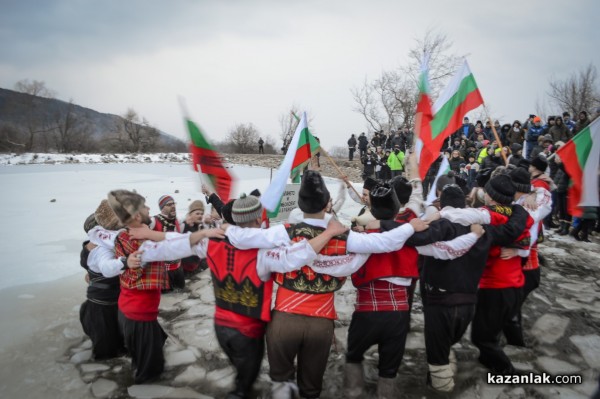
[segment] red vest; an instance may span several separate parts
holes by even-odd
[[[550,191],[550,187],[548,183],[547,182],[543,180],[538,178],[535,178],[531,180],[531,185],[538,188],[543,188],[549,191]]]
[[[155,223],[153,231],[170,232],[180,232],[181,230],[180,225],[178,220],[176,218],[174,223],[166,223],[166,218],[161,214],[154,216]],[[175,261],[166,261],[162,262],[166,268],[170,271],[178,269],[180,266],[180,260]]]
[[[352,274],[352,282],[355,287],[359,287],[365,285],[374,280],[391,277],[418,278],[419,276],[417,261],[418,259],[418,253],[416,248],[406,246],[397,251],[386,253],[376,254],[372,254],[364,265],[356,272]],[[368,231],[372,233],[377,231]]]
[[[315,272],[313,269],[305,265],[299,270],[286,273],[274,273],[274,279],[276,283],[292,291],[320,294],[337,291],[342,287],[345,281],[345,277],[341,278]],[[293,243],[306,239],[310,240],[318,235],[326,229],[309,225],[305,223],[288,226],[288,233]],[[339,255],[343,255],[347,254],[346,245],[347,234],[343,234],[345,235],[332,238],[324,248],[320,252],[320,254],[332,256]]]
[[[262,320],[266,322],[270,321],[270,310],[273,285],[272,281],[264,282],[259,278],[257,271],[257,249],[239,250],[225,240],[210,240],[207,252],[207,262],[211,271],[216,304],[219,307],[238,314],[244,316]]]
[[[275,303],[275,310],[295,314],[332,319],[337,319],[334,302],[334,292],[341,288],[345,282],[345,278],[339,278],[324,274],[317,273],[308,266],[303,266],[300,270],[287,273],[275,273],[274,278],[276,283],[280,285],[277,291]],[[322,232],[324,228],[312,226],[305,223],[301,223],[296,225],[288,226],[288,232],[292,241],[298,242],[303,239],[312,239]],[[326,255],[345,255],[347,234],[332,239],[319,253]]]
[[[480,288],[499,289],[503,288],[520,287],[524,286],[524,276],[522,272],[521,258],[517,256],[510,259],[501,259],[500,254],[501,246],[492,246],[480,282]],[[489,210],[492,225],[498,225],[506,223],[509,217],[512,213],[512,207],[498,205],[485,208]],[[530,240],[530,234],[529,230],[533,224],[533,219],[528,215],[526,226],[523,231],[514,243],[521,248],[529,248]]]

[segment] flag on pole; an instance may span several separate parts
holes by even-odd
[[[556,151],[564,165],[565,170],[573,182],[569,191],[568,206],[574,216],[581,216],[582,212],[581,207],[596,207],[600,206],[598,191],[598,170],[600,162],[600,118],[599,117]]]
[[[206,139],[199,126],[186,117],[186,123],[191,139],[190,147],[191,159],[194,170],[207,175],[210,184],[223,202],[226,203],[230,200],[231,187],[233,179],[231,175],[223,165],[221,154],[217,153]]]
[[[463,119],[466,114],[484,103],[476,82],[466,60],[451,80],[433,106],[433,119],[431,120],[430,127],[421,132],[420,137],[422,142],[421,149],[422,153],[427,150],[426,156],[434,156],[431,162],[435,160],[442,148],[444,141],[462,126]],[[431,164],[420,165],[420,175],[422,169],[427,170]],[[420,160],[424,159],[422,154]],[[420,178],[424,178],[424,173]]]
[[[290,175],[296,178],[299,183],[300,173],[304,167],[310,160],[313,155],[321,148],[319,143],[310,132],[308,128],[306,113],[304,111],[290,143],[286,154],[280,167],[276,173],[271,183],[265,192],[261,197],[261,202],[268,212],[269,217],[273,217],[277,215],[281,201],[282,196],[285,190],[288,179]]]
[[[450,171],[450,167],[448,159],[444,156],[441,162],[435,179],[427,196],[426,203],[428,205],[434,202],[437,196],[436,187],[438,180],[441,176],[446,174]]]
[[[423,180],[431,164],[437,159],[439,151],[433,153],[431,146],[424,147],[421,136],[427,138],[431,137],[431,122],[433,118],[431,99],[429,93],[429,85],[428,70],[429,54],[425,53],[422,60],[421,69],[418,85],[419,91],[419,100],[417,104],[417,109],[415,119],[415,128],[417,135],[417,142],[416,147],[419,170],[419,177]]]

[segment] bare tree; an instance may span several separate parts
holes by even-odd
[[[301,109],[299,105],[293,104],[289,109],[289,111],[284,113],[280,115],[279,119],[280,127],[280,137],[283,144],[282,148],[286,149],[289,145],[297,127],[299,122],[296,117],[301,118]],[[313,120],[313,114],[307,113],[308,123],[310,127]]]
[[[75,106],[71,99],[65,111],[58,111],[54,116],[55,130],[54,138],[57,151],[63,153],[78,151],[86,151],[91,147],[89,130],[86,122],[79,117],[75,112]]]
[[[234,152],[239,153],[253,153],[257,152],[258,148],[259,133],[253,125],[250,123],[248,124],[239,124],[229,131],[226,141],[226,144],[230,144]]]
[[[17,82],[14,87],[15,91],[21,92],[35,96],[50,98],[54,98],[56,96],[56,92],[47,88],[44,81],[40,81],[34,80],[30,83],[29,79],[24,79]]]
[[[558,80],[552,77],[549,82],[550,88],[548,94],[554,104],[564,111],[568,111],[575,116],[581,111],[589,111],[600,105],[600,88],[597,82],[597,71],[596,66],[590,63],[588,66],[572,74],[567,78],[563,80]]]
[[[422,57],[425,52],[429,53],[430,92],[432,99],[436,98],[446,82],[460,64],[462,58],[451,53],[452,43],[446,35],[429,29],[421,39],[416,39],[416,45],[409,51],[407,64],[393,71],[383,71],[380,76],[371,82],[366,79],[361,87],[351,89],[355,104],[354,111],[360,114],[365,118],[369,132],[382,130],[387,131],[405,126],[412,129],[418,98],[418,81]]]
[[[151,151],[155,148],[159,135],[158,130],[150,124],[146,118],[141,118],[133,108],[129,108],[122,118],[117,124],[115,128],[116,132],[116,140],[122,150],[133,152],[146,152]]]

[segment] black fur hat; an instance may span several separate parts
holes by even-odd
[[[228,223],[234,225],[236,225],[236,223],[233,219],[233,205],[236,199],[232,199],[225,204],[224,204],[222,208],[221,209],[221,217]]]
[[[543,157],[539,155],[531,161],[531,165],[541,172],[545,172],[548,166],[548,164],[547,160]]]
[[[377,180],[370,177],[367,177],[364,181],[363,185],[363,189],[369,190],[370,191],[379,183]]]
[[[492,172],[492,168],[487,168],[480,170],[476,177],[476,182],[478,187],[483,187],[486,185],[490,178]]]
[[[485,186],[485,190],[489,197],[496,202],[501,205],[509,205],[513,202],[516,191],[515,187],[512,182],[510,176],[502,174],[491,178]]]
[[[301,185],[298,196],[298,207],[305,213],[317,213],[325,209],[330,198],[330,194],[320,174],[315,171],[309,170],[303,173]]]
[[[518,167],[511,171],[509,175],[515,187],[517,192],[526,193],[531,192],[531,181],[529,172],[525,169]]]
[[[395,190],[390,184],[384,183],[376,186],[369,194],[371,203],[371,212],[374,217],[379,220],[389,220],[394,218],[399,213],[400,205]]]
[[[443,187],[440,197],[440,204],[441,208],[448,206],[456,208],[465,208],[466,204],[466,199],[465,194],[461,187],[456,184],[450,184]]]
[[[407,204],[409,200],[412,193],[412,186],[410,182],[405,178],[401,176],[396,176],[388,182],[393,188],[396,194],[398,200],[401,205]]]

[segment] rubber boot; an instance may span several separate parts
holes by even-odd
[[[396,378],[387,378],[379,377],[377,384],[377,399],[395,399],[399,396],[395,393],[395,384]]]
[[[364,390],[364,380],[362,363],[346,363],[344,367],[344,386],[343,390],[344,394],[343,398],[361,398],[363,394]]]

